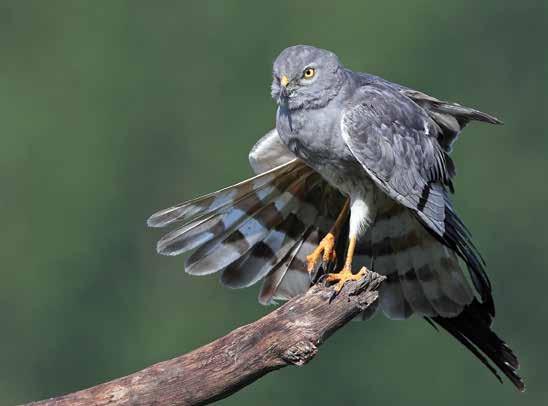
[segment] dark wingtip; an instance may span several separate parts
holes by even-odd
[[[492,121],[489,122],[496,125],[504,125],[504,122],[496,117],[492,116],[490,116],[492,120]]]
[[[486,314],[488,310],[485,305],[475,300],[467,306],[461,314],[453,318],[445,318],[438,316],[431,318],[432,321],[440,326],[448,332],[469,350],[502,382],[501,378],[495,368],[489,361],[496,365],[500,370],[520,392],[525,392],[525,384],[522,378],[518,375],[517,370],[519,366],[518,358],[507,344],[490,329],[490,317]]]
[[[504,125],[503,121],[496,117],[486,113],[477,110],[473,110],[472,114],[470,114],[470,117],[475,120],[485,122],[496,125]]]
[[[444,103],[438,107],[438,111],[452,115],[456,117],[460,117],[468,121],[477,121],[486,122],[491,124],[502,125],[503,123],[501,120],[494,116],[475,109],[463,106],[456,104]]]

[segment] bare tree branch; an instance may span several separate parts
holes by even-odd
[[[303,365],[313,358],[324,340],[375,302],[378,296],[377,290],[384,277],[370,271],[362,282],[349,282],[331,302],[334,289],[319,285],[314,286],[304,295],[294,298],[264,317],[250,324],[237,328],[225,336],[189,353],[170,360],[158,363],[133,374],[83,390],[59,397],[32,403],[36,406],[89,405],[204,405],[228,396],[272,371],[290,365]]]

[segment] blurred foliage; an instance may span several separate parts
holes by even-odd
[[[508,384],[501,386],[467,351],[445,334],[438,334],[419,318],[397,323],[379,316],[367,323],[353,323],[333,337],[310,365],[272,374],[221,403],[226,405],[439,404],[539,405],[548,403],[547,342],[548,229],[547,206],[548,140],[543,119],[548,109],[548,1],[497,1],[318,1],[313,2],[275,1],[27,1],[3,0],[0,4],[0,107],[1,113],[0,183],[2,281],[0,285],[0,405],[26,402],[84,388],[186,352],[270,311],[256,303],[257,288],[240,291],[224,290],[215,278],[192,278],[183,272],[183,259],[158,257],[153,249],[160,232],[146,229],[144,221],[153,211],[248,177],[247,153],[253,142],[274,124],[274,105],[269,95],[271,63],[279,51],[292,44],[307,43],[334,50],[348,67],[374,73],[443,98],[480,108],[505,120],[503,128],[476,124],[467,129],[453,152],[458,166],[456,205],[488,261],[498,307],[496,330],[516,349],[529,390],[521,396]]]

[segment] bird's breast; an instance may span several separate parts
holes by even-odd
[[[291,152],[322,174],[322,167],[329,165],[343,170],[356,161],[345,143],[340,131],[338,116],[328,109],[301,111],[289,111],[281,107],[278,110],[276,127],[282,141]]]

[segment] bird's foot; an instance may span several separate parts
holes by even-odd
[[[321,264],[325,272],[328,268],[329,262],[335,261],[336,257],[335,244],[335,238],[334,234],[330,232],[322,239],[318,245],[311,254],[306,257],[307,265],[307,271],[312,275],[317,269],[317,265],[319,265],[321,260]]]
[[[344,266],[340,272],[336,273],[331,273],[327,274],[325,281],[329,284],[337,282],[334,289],[335,295],[340,292],[346,282],[351,281],[358,281],[365,277],[367,273],[367,269],[363,266],[357,274],[353,274],[350,266]]]

